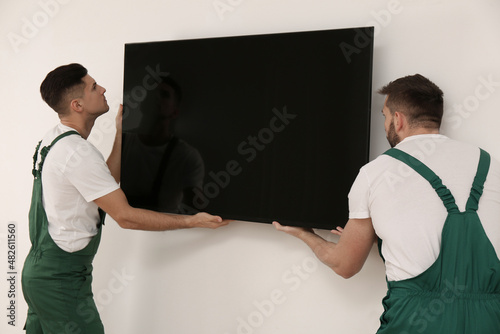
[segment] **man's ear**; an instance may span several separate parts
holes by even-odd
[[[394,125],[396,133],[400,132],[401,130],[407,126],[407,121],[405,115],[400,112],[396,111],[394,114]]]
[[[70,108],[75,111],[78,112],[79,112],[83,111],[83,107],[82,102],[80,99],[72,99],[70,103]]]

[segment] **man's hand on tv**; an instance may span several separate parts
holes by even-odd
[[[274,220],[273,225],[279,231],[284,232],[293,236],[301,238],[300,237],[301,235],[305,233],[313,233],[314,235],[314,231],[311,228],[307,228],[291,226],[285,226]]]
[[[331,230],[331,234],[332,233],[336,235],[341,236],[344,230],[342,227],[338,226],[337,225],[336,229]]]
[[[205,212],[201,212],[189,217],[189,227],[195,227],[215,229],[229,224],[232,220],[225,220],[218,216],[211,215]]]

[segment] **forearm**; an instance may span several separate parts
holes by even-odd
[[[117,131],[111,153],[110,154],[107,160],[107,164],[110,171],[116,182],[119,183],[121,175],[120,176],[121,170],[121,153],[122,139],[122,135],[121,131]]]
[[[350,219],[343,230],[341,237],[337,243],[327,241],[316,234],[311,230],[300,228],[280,225],[277,221],[273,223],[278,230],[285,232],[300,239],[308,245],[318,258],[322,262],[332,269],[339,275],[345,278],[351,277],[360,271],[372,247],[375,237],[375,233],[370,218],[364,219]]]
[[[314,233],[305,230],[296,234],[295,236],[304,242],[313,252],[318,259],[323,263],[339,274],[338,269],[340,264],[340,260],[337,255],[336,248],[337,244],[333,242],[329,242],[318,235]]]
[[[107,164],[110,171],[116,182],[120,184],[121,172],[121,166],[122,132],[122,123],[123,109],[123,105],[120,105],[115,121],[116,123],[116,132],[112,150],[107,160]]]
[[[160,231],[180,229],[193,227],[192,224],[192,216],[187,216],[163,213],[137,208],[131,207],[122,214],[118,216],[116,220],[122,228],[137,230],[156,231]]]
[[[172,230],[184,228],[188,228],[201,227],[214,229],[228,224],[230,222],[222,220],[220,216],[215,216],[205,213],[198,213],[192,216],[188,215],[180,215],[163,213],[132,207],[129,205],[124,193],[120,188],[108,194],[93,201],[118,223],[122,228],[140,230],[157,231]]]

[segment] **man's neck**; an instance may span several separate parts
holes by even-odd
[[[74,129],[85,139],[87,139],[90,134],[90,133],[95,122],[95,119],[89,120],[85,122],[78,120],[71,119],[65,118],[61,118],[60,120],[63,125],[70,127]]]
[[[413,136],[427,134],[439,134],[439,128],[416,128],[412,129],[408,129],[407,133],[403,136],[401,136],[401,140]]]

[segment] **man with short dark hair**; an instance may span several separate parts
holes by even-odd
[[[165,214],[131,207],[118,184],[120,170],[121,106],[117,118],[117,133],[113,149],[107,163],[101,154],[87,139],[97,118],[110,109],[104,96],[106,90],[89,75],[84,67],[78,64],[69,64],[55,69],[48,74],[40,88],[42,97],[59,115],[60,123],[46,134],[35,150],[33,173],[35,177],[29,219],[30,238],[32,246],[24,264],[22,278],[23,293],[28,305],[27,333],[86,333],[98,334],[105,333],[91,292],[92,262],[98,248],[105,212],[110,215],[122,228],[158,231],[197,227],[216,228],[228,224],[219,217],[204,213],[188,216]]]
[[[388,292],[383,301],[385,311],[381,317],[381,325],[377,333],[465,333],[484,334],[497,333],[500,329],[500,165],[485,152],[476,147],[458,142],[439,134],[443,110],[442,91],[428,79],[418,74],[397,79],[381,89],[379,93],[387,95],[382,112],[385,118],[384,126],[391,149],[361,168],[349,194],[349,220],[344,229],[333,233],[342,235],[337,243],[328,242],[309,230],[275,224],[276,228],[301,239],[311,248],[319,259],[344,278],[351,277],[360,271],[374,243],[378,239],[380,253],[385,262]]]

